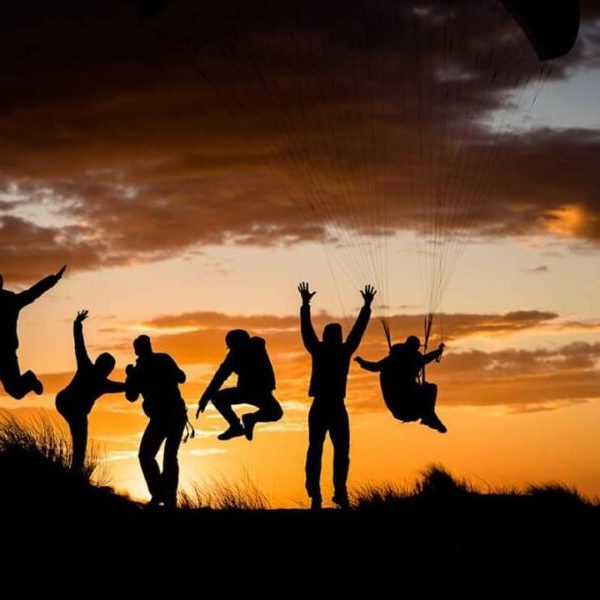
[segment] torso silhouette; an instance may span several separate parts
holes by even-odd
[[[53,286],[57,280],[56,276],[50,275],[37,283],[30,288],[19,293],[17,293],[4,289],[0,290],[0,350],[9,351],[14,351],[18,348],[19,344],[17,332],[17,325],[19,314],[22,308],[34,301]]]
[[[171,356],[164,353],[152,353],[138,358],[132,372],[128,375],[126,383],[129,389],[133,389],[141,394],[143,398],[142,406],[145,413],[150,418],[159,417],[178,416],[185,413],[185,404],[179,389],[178,384],[185,381],[185,374],[179,368]]]
[[[109,380],[106,376],[100,374],[88,356],[83,339],[82,323],[74,323],[74,330],[75,350],[77,365],[77,369],[70,383],[57,395],[57,402],[61,404],[60,408],[64,413],[72,412],[89,414],[96,400],[105,393],[118,392],[124,391],[124,384]]]
[[[216,392],[227,378],[234,372],[238,377],[237,388],[242,392],[252,394],[256,393],[261,394],[272,392],[276,386],[274,371],[266,349],[266,343],[264,339],[259,337],[252,337],[241,347],[230,350],[214,376],[210,389]]]
[[[316,402],[322,403],[343,404],[346,392],[350,362],[352,355],[357,349],[368,323],[370,315],[370,308],[363,306],[355,323],[345,342],[329,343],[319,341],[310,322],[310,306],[301,306],[301,326],[304,343],[312,358],[312,369],[308,395],[314,397]]]

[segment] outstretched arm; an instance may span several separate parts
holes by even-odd
[[[382,368],[383,361],[374,362],[365,360],[361,357],[357,356],[354,360],[359,364],[362,369],[373,372],[380,372]]]
[[[78,313],[73,323],[73,329],[75,353],[77,365],[78,368],[85,366],[89,366],[91,362],[86,349],[83,333],[83,322],[88,316],[88,310],[80,310]]]
[[[310,292],[308,282],[301,282],[298,287],[298,290],[302,298],[302,304],[300,312],[301,333],[303,342],[307,350],[312,353],[319,343],[318,338],[313,327],[311,318],[310,301],[317,292]]]
[[[445,345],[443,343],[439,345],[438,349],[435,350],[426,354],[422,357],[422,361],[424,365],[428,364],[433,361],[440,359],[445,349]]]
[[[127,387],[125,382],[117,382],[110,380],[106,380],[104,388],[104,393],[120,393],[126,391]]]
[[[20,306],[23,307],[33,302],[43,294],[53,287],[61,278],[66,268],[66,264],[55,274],[49,275],[38,282],[28,289],[18,294],[18,298]]]
[[[203,393],[199,400],[196,414],[196,418],[204,411],[208,403],[213,397],[228,377],[232,374],[233,370],[231,363],[230,353],[227,356],[215,373],[211,381]]]
[[[371,305],[376,293],[375,289],[371,285],[366,285],[364,289],[360,291],[363,298],[364,304],[352,329],[347,337],[346,344],[350,355],[356,351],[361,341],[369,321],[371,313]]]

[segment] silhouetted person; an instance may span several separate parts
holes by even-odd
[[[341,324],[335,323],[327,324],[323,331],[323,340],[319,341],[311,322],[310,301],[316,292],[310,292],[308,284],[303,282],[298,287],[302,300],[302,306],[300,310],[301,332],[304,345],[312,357],[312,369],[309,392],[313,399],[308,418],[309,430],[309,444],[306,461],[306,489],[311,501],[312,508],[317,509],[321,507],[322,499],[320,487],[320,480],[323,446],[328,431],[334,448],[333,466],[334,502],[345,509],[349,506],[346,484],[349,466],[349,449],[350,437],[348,416],[344,402],[345,398],[350,359],[358,347],[368,324],[371,312],[370,307],[376,292],[372,286],[367,285],[361,292],[364,302],[357,319],[346,340],[343,341]]]
[[[250,337],[247,331],[239,329],[228,332],[225,339],[229,351],[210,383],[200,398],[196,418],[205,410],[207,403],[211,400],[216,408],[229,424],[229,428],[218,436],[221,441],[244,435],[248,440],[252,440],[254,427],[257,422],[269,422],[278,421],[283,415],[282,407],[272,394],[276,384],[273,368],[267,352],[265,340],[259,337]],[[236,404],[249,404],[258,408],[255,412],[242,415],[242,423],[231,407]],[[234,373],[238,376],[237,387],[220,389],[227,378]]]
[[[139,450],[139,461],[152,499],[150,504],[155,506],[161,503],[168,507],[176,507],[178,481],[179,477],[178,452],[187,419],[185,404],[177,384],[185,383],[186,375],[177,365],[170,355],[163,353],[155,353],[152,348],[150,338],[146,335],[141,335],[133,341],[134,350],[138,358],[134,366],[127,365],[126,396],[133,403],[141,393],[143,399],[142,408],[150,420],[142,437]],[[161,474],[156,456],[164,441],[163,472]]]
[[[21,374],[17,356],[17,351],[19,344],[17,329],[17,324],[20,311],[54,286],[61,278],[66,268],[65,264],[56,274],[50,275],[41,280],[28,289],[18,293],[3,289],[3,279],[0,274],[0,379],[7,394],[19,400],[32,391],[38,395],[43,394],[43,386],[31,369]]]
[[[420,419],[420,423],[445,434],[447,430],[435,412],[435,407],[437,395],[437,385],[427,382],[419,382],[418,378],[424,366],[435,360],[439,361],[444,351],[444,344],[440,344],[437,349],[424,355],[419,351],[421,341],[415,336],[409,336],[404,343],[394,344],[388,356],[377,362],[370,362],[359,357],[355,359],[363,369],[380,373],[380,383],[383,397],[386,404],[394,417],[402,421],[415,421]]]
[[[79,311],[73,323],[74,344],[77,367],[74,377],[68,385],[56,395],[56,408],[68,423],[72,438],[72,470],[82,471],[85,460],[88,432],[88,415],[93,407],[96,400],[105,393],[117,393],[125,391],[125,383],[110,381],[108,377],[115,367],[115,358],[110,353],[103,353],[98,356],[94,363],[90,360],[86,348],[83,333],[83,322],[88,316],[88,310]]]

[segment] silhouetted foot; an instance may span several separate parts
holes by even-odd
[[[247,413],[241,417],[243,424],[245,437],[250,441],[253,439],[253,430],[256,422],[252,413]]]
[[[145,505],[145,508],[152,510],[153,509],[159,509],[162,501],[157,497],[152,497],[150,501]]]
[[[425,425],[441,433],[447,433],[447,428],[441,421],[438,416],[434,413],[433,415],[429,415],[421,419],[421,424]]]
[[[241,436],[245,434],[244,428],[240,423],[230,426],[228,429],[216,437],[220,440],[228,440],[232,438]]]
[[[332,500],[333,502],[343,509],[349,509],[350,505],[349,500],[347,494],[343,493],[339,494],[340,493],[337,493],[333,496]]]
[[[317,511],[321,510],[322,506],[322,498],[319,496],[315,496],[311,498],[311,510],[316,511]]]

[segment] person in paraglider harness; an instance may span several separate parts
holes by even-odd
[[[377,362],[366,361],[361,357],[356,357],[355,361],[365,370],[380,373],[380,382],[382,394],[386,405],[396,419],[406,422],[418,421],[422,424],[445,434],[447,429],[435,412],[435,407],[437,395],[437,385],[429,382],[420,381],[424,366],[435,360],[439,362],[445,347],[442,343],[437,349],[426,354],[422,354],[419,350],[421,345],[418,336],[409,336],[404,343],[398,343],[393,345],[388,356]]]

